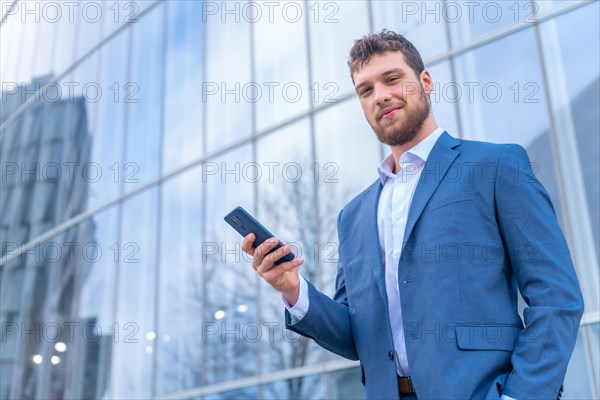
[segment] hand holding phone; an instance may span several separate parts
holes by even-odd
[[[242,207],[239,206],[225,216],[225,221],[243,236],[245,237],[250,233],[254,233],[255,239],[252,247],[256,248],[274,235],[268,230]],[[275,261],[275,266],[285,262],[293,260],[296,256],[291,252]],[[285,245],[279,240],[277,245],[266,254],[269,254]]]
[[[241,234],[245,239],[241,249],[252,256],[256,248],[265,248],[265,255],[256,254],[252,265],[256,272],[268,283],[275,289],[282,293],[283,296],[289,304],[293,305],[298,301],[300,284],[298,272],[298,268],[303,262],[303,258],[296,258],[292,252],[286,253],[287,249],[280,249],[285,245],[276,238],[276,242],[271,243],[267,240],[275,236],[241,207],[236,207],[234,210],[225,216],[225,221]],[[265,258],[267,255],[275,251],[283,254],[274,262]],[[250,239],[246,239],[250,233],[254,234],[254,241],[250,247]],[[276,267],[283,263],[287,263],[282,266]]]

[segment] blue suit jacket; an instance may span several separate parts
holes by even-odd
[[[557,398],[575,342],[583,308],[583,301],[567,245],[560,229],[548,194],[534,176],[525,150],[517,145],[506,145],[460,140],[443,133],[430,153],[414,195],[408,217],[399,268],[399,282],[408,360],[418,399],[499,398],[501,393],[518,399]],[[377,230],[377,205],[382,186],[378,180],[344,207],[338,218],[339,256],[335,295],[332,300],[309,284],[309,310],[303,319],[292,325],[289,314],[285,317],[289,329],[312,338],[323,347],[348,359],[360,360],[367,397],[373,399],[398,398],[392,336],[388,314],[384,272]],[[524,324],[518,313],[518,288],[528,306],[524,311]]]

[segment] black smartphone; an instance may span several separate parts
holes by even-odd
[[[254,248],[258,247],[261,244],[268,239],[275,236],[243,208],[239,206],[224,217],[225,221],[244,237],[251,233],[255,233],[255,240],[253,244]],[[274,264],[278,265],[284,262],[293,260],[295,256],[292,251],[274,262]],[[284,246],[284,245],[280,240],[278,243],[268,254]]]

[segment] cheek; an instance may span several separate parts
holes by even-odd
[[[365,113],[368,113],[369,106],[369,102],[365,99],[360,98],[362,99],[359,100],[361,107]]]
[[[374,117],[375,113],[374,108],[370,102],[361,100],[360,104],[364,114],[366,118],[370,121],[374,121]]]
[[[417,97],[421,95],[421,93],[424,89],[420,82],[410,82],[405,85],[405,88],[404,93],[408,96],[413,96],[413,97],[417,96]]]

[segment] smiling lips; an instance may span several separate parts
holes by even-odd
[[[396,112],[397,111],[401,109],[401,107],[399,106],[393,106],[385,108],[382,112],[379,113],[378,118],[379,119],[387,119],[392,117]]]

